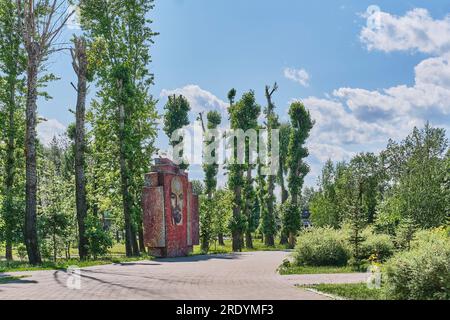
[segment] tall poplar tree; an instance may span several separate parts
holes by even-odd
[[[273,174],[267,177],[267,192],[263,204],[266,207],[261,218],[262,220],[262,230],[264,234],[264,241],[267,246],[274,246],[275,244],[276,225],[275,220],[275,205],[276,199],[274,193],[276,178]],[[265,94],[267,101],[267,106],[265,110],[266,120],[266,125],[268,133],[268,154],[271,155],[273,142],[272,139],[272,133],[274,129],[278,129],[279,125],[278,117],[275,112],[275,106],[272,99],[273,94],[278,90],[278,86],[276,82],[273,87],[267,86],[265,88]]]
[[[185,126],[189,124],[189,112],[191,109],[188,100],[184,96],[180,95],[174,95],[169,97],[164,109],[165,110],[164,117],[164,131],[170,140],[171,147],[174,147],[182,142],[184,138],[180,138],[179,140],[172,140],[172,135],[176,130],[181,129]],[[187,169],[189,164],[183,163],[179,165],[181,169]],[[179,157],[184,156],[182,154],[178,155]]]
[[[237,160],[238,148],[245,148],[245,153],[246,164],[239,164],[234,161],[228,166],[229,172],[229,188],[234,191],[234,203],[232,227],[233,239],[233,251],[241,251],[243,242],[243,234],[246,230],[246,244],[251,247],[252,246],[251,235],[251,230],[247,227],[252,218],[252,209],[250,201],[250,194],[253,183],[252,171],[253,165],[250,164],[249,157],[249,153],[250,139],[246,137],[244,146],[238,146],[236,141],[232,141],[233,147],[233,160]],[[250,129],[257,129],[258,125],[257,121],[261,111],[261,107],[256,103],[254,91],[247,92],[243,95],[240,101],[234,103],[235,93],[234,89],[229,92],[230,105],[229,110],[231,129],[240,129],[245,132]],[[244,179],[244,171],[247,173]],[[243,186],[245,186],[243,193]]]
[[[18,8],[14,1],[1,1],[0,6],[0,77],[2,84],[0,91],[0,112],[2,117],[0,141],[5,141],[4,181],[2,187],[3,200],[1,212],[4,222],[5,255],[7,260],[13,260],[12,249],[13,243],[22,226],[20,220],[24,195],[21,189],[23,163],[20,150],[23,149],[24,121],[24,106],[23,102],[24,82],[24,73],[26,64],[25,53],[23,49]]]
[[[86,141],[85,136],[86,99],[87,92],[88,70],[87,41],[82,37],[75,37],[73,41],[75,47],[71,50],[72,60],[72,65],[78,80],[76,90],[77,94],[76,115],[75,140],[75,175],[76,205],[78,226],[79,240],[78,246],[80,259],[85,260],[88,256],[88,240],[85,233],[86,225],[85,221],[87,217],[87,206],[85,162]]]
[[[22,31],[24,46],[27,54],[27,71],[26,127],[25,144],[26,166],[26,208],[24,234],[30,264],[35,265],[41,263],[41,257],[38,244],[37,223],[37,158],[36,147],[37,135],[36,131],[37,119],[37,108],[38,88],[39,84],[51,78],[47,77],[39,79],[39,75],[43,70],[43,64],[53,52],[62,49],[54,45],[67,21],[72,16],[74,12],[67,14],[66,1],[62,0],[17,0],[20,20],[20,28]]]
[[[287,205],[283,216],[283,228],[289,233],[289,244],[292,248],[295,244],[295,237],[300,227],[300,219],[299,200],[304,182],[305,177],[309,172],[309,167],[303,160],[309,156],[308,150],[305,146],[306,141],[314,124],[309,112],[301,102],[295,102],[290,105],[289,113],[292,126],[288,150],[288,159],[287,163],[289,168],[288,184],[291,196],[289,205]]]
[[[91,58],[95,63],[96,78],[101,89],[99,95],[101,102],[93,105],[97,108],[95,112],[94,126],[99,133],[110,134],[108,138],[111,152],[115,155],[119,170],[125,233],[126,253],[128,257],[138,255],[140,250],[137,238],[141,233],[142,223],[141,219],[140,190],[143,184],[144,173],[149,170],[149,159],[154,151],[153,143],[157,133],[156,126],[157,114],[155,108],[155,102],[149,91],[154,78],[148,69],[151,58],[149,49],[156,34],[150,27],[152,21],[147,18],[148,14],[154,7],[152,0],[80,0],[81,22],[82,27],[93,48]]]
[[[217,186],[217,176],[219,168],[218,163],[214,163],[210,164],[205,164],[203,168],[205,175],[204,183],[205,187],[205,191],[207,198],[206,202],[207,206],[211,209],[213,206],[213,196],[216,190]],[[211,215],[205,219],[210,225],[205,227],[212,232],[202,232],[201,246],[203,252],[208,252],[210,244],[209,244],[212,233],[213,228],[212,224],[213,218],[211,210],[204,210],[206,215]],[[207,130],[215,130],[220,125],[222,120],[219,112],[215,111],[210,111],[207,115]],[[209,145],[214,143],[214,137],[209,141],[205,141],[205,145]],[[215,149],[211,156],[215,158]],[[202,120],[202,126],[203,124],[203,118]]]

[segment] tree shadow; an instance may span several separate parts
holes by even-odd
[[[82,278],[97,282],[113,288],[117,288],[140,292],[144,294],[148,294],[166,299],[170,298],[162,295],[160,291],[156,289],[152,290],[147,288],[142,288],[130,286],[101,279],[92,275],[86,275],[86,273],[96,274],[96,273],[100,274],[104,274],[124,276],[131,276],[136,277],[136,275],[129,275],[117,273],[107,272],[103,272],[91,270],[82,270],[82,272],[79,276]],[[59,279],[59,273],[63,271],[55,271],[53,275],[56,282],[60,285],[66,287],[66,283],[65,283]],[[147,277],[141,277],[156,280],[161,280],[163,281],[167,279],[162,279]]]
[[[158,263],[142,262],[141,263],[137,262],[124,262],[122,263],[113,263],[113,265],[118,266],[152,266],[158,266],[162,264]]]
[[[233,260],[240,259],[246,255],[249,255],[246,253],[233,253],[229,254],[222,254],[200,255],[194,255],[185,257],[165,258],[158,258],[154,260],[157,261],[167,263],[186,263],[199,262],[211,260]]]

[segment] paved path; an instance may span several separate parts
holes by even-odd
[[[281,299],[306,300],[327,299],[327,297],[293,287],[297,284],[304,283],[305,279],[309,279],[315,283],[311,278],[301,278],[307,276],[281,276],[276,273],[276,269],[283,259],[288,256],[288,252],[256,252],[230,255],[206,256],[197,256],[185,258],[160,260],[101,266],[85,268],[81,270],[81,289],[75,290],[67,288],[68,274],[63,271],[47,271],[8,273],[12,275],[32,275],[15,282],[0,285],[0,300],[9,299],[88,299],[92,300],[121,299],[162,299],[195,300],[215,299],[222,300],[274,300]]]

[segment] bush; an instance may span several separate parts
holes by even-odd
[[[301,266],[342,266],[346,265],[349,258],[349,251],[346,245],[345,234],[341,231],[326,227],[327,228],[314,228],[303,231],[298,238],[294,256],[296,265]]]
[[[89,216],[85,221],[86,225],[86,230],[85,234],[88,239],[88,251],[90,256],[96,259],[100,256],[105,256],[108,252],[109,248],[111,248],[113,244],[112,240],[108,232],[104,230],[102,224],[97,218]]]
[[[401,252],[393,256],[387,263],[385,267],[385,290],[388,298],[399,300],[446,300],[450,299],[450,242],[446,232],[442,229],[428,231],[421,231],[417,233],[416,239],[413,243],[410,251]]]
[[[372,256],[376,256],[378,260],[382,262],[385,261],[393,255],[394,251],[394,244],[389,235],[381,234],[371,234],[366,237],[361,249],[363,258],[368,260]]]

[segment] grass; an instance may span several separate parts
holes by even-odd
[[[30,276],[14,276],[0,277],[0,284],[5,284],[10,282],[17,281],[21,279],[29,277]]]
[[[42,264],[35,266],[30,265],[28,262],[16,261],[0,261],[0,273],[11,272],[29,271],[52,270],[65,270],[71,266],[76,266],[82,268],[101,265],[125,263],[153,259],[151,256],[144,255],[140,257],[134,257],[130,258],[126,257],[103,257],[99,259],[93,260],[80,261],[79,259],[72,259],[68,260],[62,259],[55,261],[57,262],[49,261],[44,261]]]
[[[286,275],[307,274],[332,274],[349,273],[353,273],[356,271],[352,267],[348,266],[336,267],[338,266],[292,266],[288,267],[280,267],[278,272],[282,275]]]
[[[374,289],[368,288],[367,284],[363,283],[359,283],[357,284],[324,284],[303,286],[302,288],[311,289],[327,294],[350,300],[386,300],[382,289]]]
[[[253,248],[243,248],[241,252],[267,251],[279,251],[288,249],[287,245],[281,245],[277,241],[275,246],[271,247],[266,246],[260,239],[253,239]],[[226,246],[221,246],[216,243],[211,243],[210,248],[209,254],[229,254],[233,252],[232,247],[232,241],[228,239],[224,241]],[[200,246],[195,246],[192,255],[200,255],[204,254],[202,251]]]

